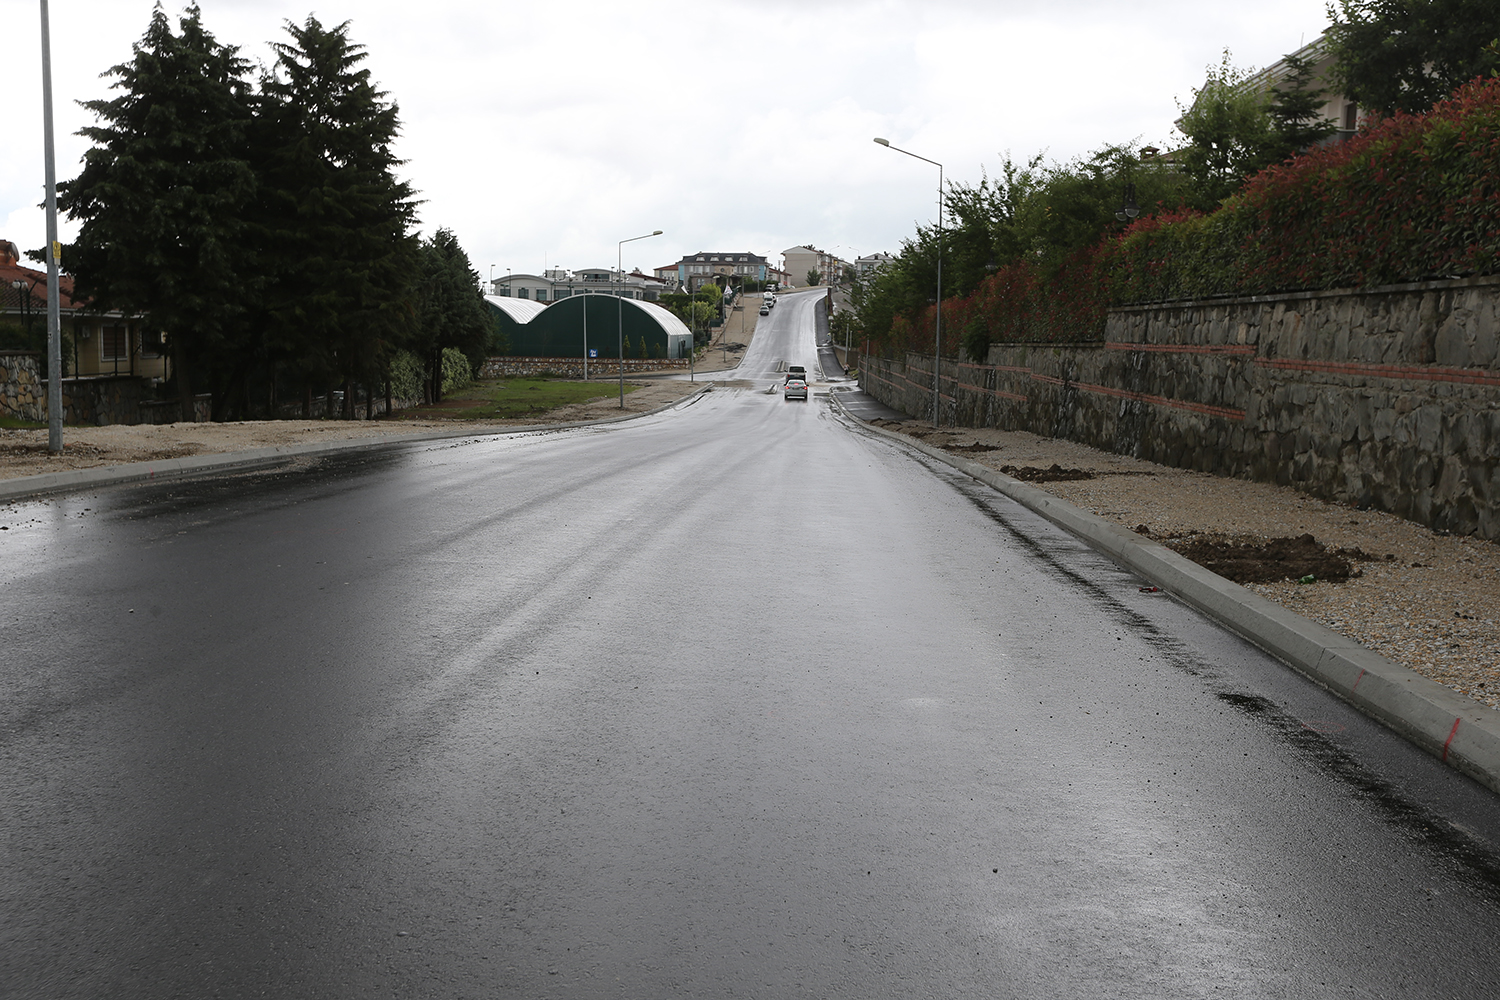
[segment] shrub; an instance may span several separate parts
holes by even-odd
[[[452,347],[442,350],[442,392],[445,397],[454,391],[462,389],[472,384],[472,372],[469,360],[463,352],[457,348]]]
[[[1399,114],[1362,132],[1346,143],[1319,148],[1253,175],[1239,192],[1210,215],[1181,207],[1149,216],[1050,267],[1023,257],[999,269],[968,296],[944,300],[944,351],[954,357],[962,345],[974,359],[989,342],[1089,341],[1102,338],[1107,310],[1112,306],[1146,302],[1376,285],[1500,271],[1500,78],[1474,79],[1423,116]],[[895,318],[879,349],[930,352],[933,315],[931,307]]]
[[[392,394],[395,398],[407,400],[419,400],[423,398],[423,387],[426,380],[426,371],[420,360],[413,353],[403,350],[396,353],[390,364],[389,373]]]

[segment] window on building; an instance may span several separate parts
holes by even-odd
[[[161,331],[142,328],[139,333],[142,357],[159,357],[165,353],[165,346]]]
[[[516,297],[523,299],[529,299],[529,290],[525,286],[520,288],[516,289]]]
[[[123,360],[128,359],[126,327],[122,325],[108,325],[102,327],[100,344],[102,360],[108,361]]]
[[[569,297],[573,294],[571,289],[559,289],[554,291],[553,296],[554,300],[557,300]]]
[[[547,293],[545,289],[538,289],[535,297],[537,301],[547,301]]]

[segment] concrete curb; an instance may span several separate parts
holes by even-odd
[[[183,477],[212,472],[239,471],[287,464],[298,457],[321,456],[431,441],[560,430],[622,422],[653,415],[693,400],[714,388],[715,382],[706,382],[703,387],[679,399],[647,411],[595,420],[510,427],[482,427],[463,430],[426,431],[407,434],[316,442],[196,455],[179,458],[40,474],[0,481],[0,502],[94,487]]]
[[[1163,545],[1081,509],[1053,495],[970,460],[951,455],[905,435],[861,422],[864,428],[907,445],[991,487],[1037,513],[1265,650],[1356,708],[1492,790],[1500,793],[1500,713],[1367,649],[1348,638],[1280,606],[1200,566]]]

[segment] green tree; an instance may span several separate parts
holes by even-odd
[[[821,284],[823,276],[819,270],[815,269],[809,269],[806,274],[806,281],[809,286],[816,286]]]
[[[287,22],[290,41],[273,44],[276,60],[261,84],[265,245],[275,247],[281,266],[267,305],[277,350],[293,363],[308,389],[356,379],[371,384],[382,376],[392,355],[413,333],[417,297],[412,278],[418,271],[414,191],[394,175],[401,162],[391,150],[400,128],[398,107],[371,82],[369,71],[358,67],[367,54],[348,38],[348,21],[329,30],[311,15],[301,26]],[[430,371],[442,367],[429,355]]]
[[[1292,54],[1282,58],[1290,71],[1281,83],[1272,88],[1268,112],[1277,141],[1270,157],[1272,161],[1284,160],[1313,146],[1335,134],[1338,125],[1321,114],[1325,102],[1322,92],[1313,86],[1311,61]]]
[[[1492,44],[1500,35],[1500,6],[1492,0],[1339,0],[1328,35],[1335,60],[1332,76],[1348,99],[1380,114],[1424,112],[1467,80],[1500,70],[1500,51]]]
[[[108,70],[118,97],[83,103],[100,123],[79,131],[92,142],[79,176],[59,186],[59,208],[81,224],[67,257],[77,291],[100,308],[148,315],[152,324],[166,333],[183,420],[192,420],[194,391],[199,378],[213,385],[218,404],[232,379],[221,377],[245,349],[247,320],[257,285],[248,256],[248,208],[257,185],[246,147],[251,110],[246,64],[235,47],[220,44],[203,26],[198,6],[185,10],[176,35],[159,6],[144,36],[133,45],[133,58]]]
[[[1271,162],[1278,150],[1278,141],[1269,112],[1269,95],[1249,83],[1251,73],[1233,67],[1229,50],[1225,48],[1220,66],[1210,67],[1204,87],[1195,90],[1192,102],[1182,112],[1176,127],[1190,142],[1178,155],[1184,171],[1192,182],[1196,206],[1208,211],[1239,188],[1245,177]]]
[[[447,350],[456,349],[464,355],[471,370],[479,370],[490,347],[496,324],[480,290],[480,277],[451,230],[444,228],[438,230],[431,239],[420,243],[415,345],[421,357],[428,359],[428,370],[435,373],[443,368],[437,361]],[[433,401],[441,401],[445,379],[434,378],[430,390]]]

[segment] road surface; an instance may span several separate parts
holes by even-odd
[[[1403,997],[1469,997],[1493,992],[1500,925],[1500,816],[1495,797],[1408,746],[1018,506],[839,418],[823,398],[793,403],[760,389],[717,390],[677,410],[617,425],[401,448],[292,470],[109,489],[0,509],[0,809],[0,994],[9,997]],[[788,295],[759,329],[739,376],[776,383],[776,361],[813,365],[806,296]]]

